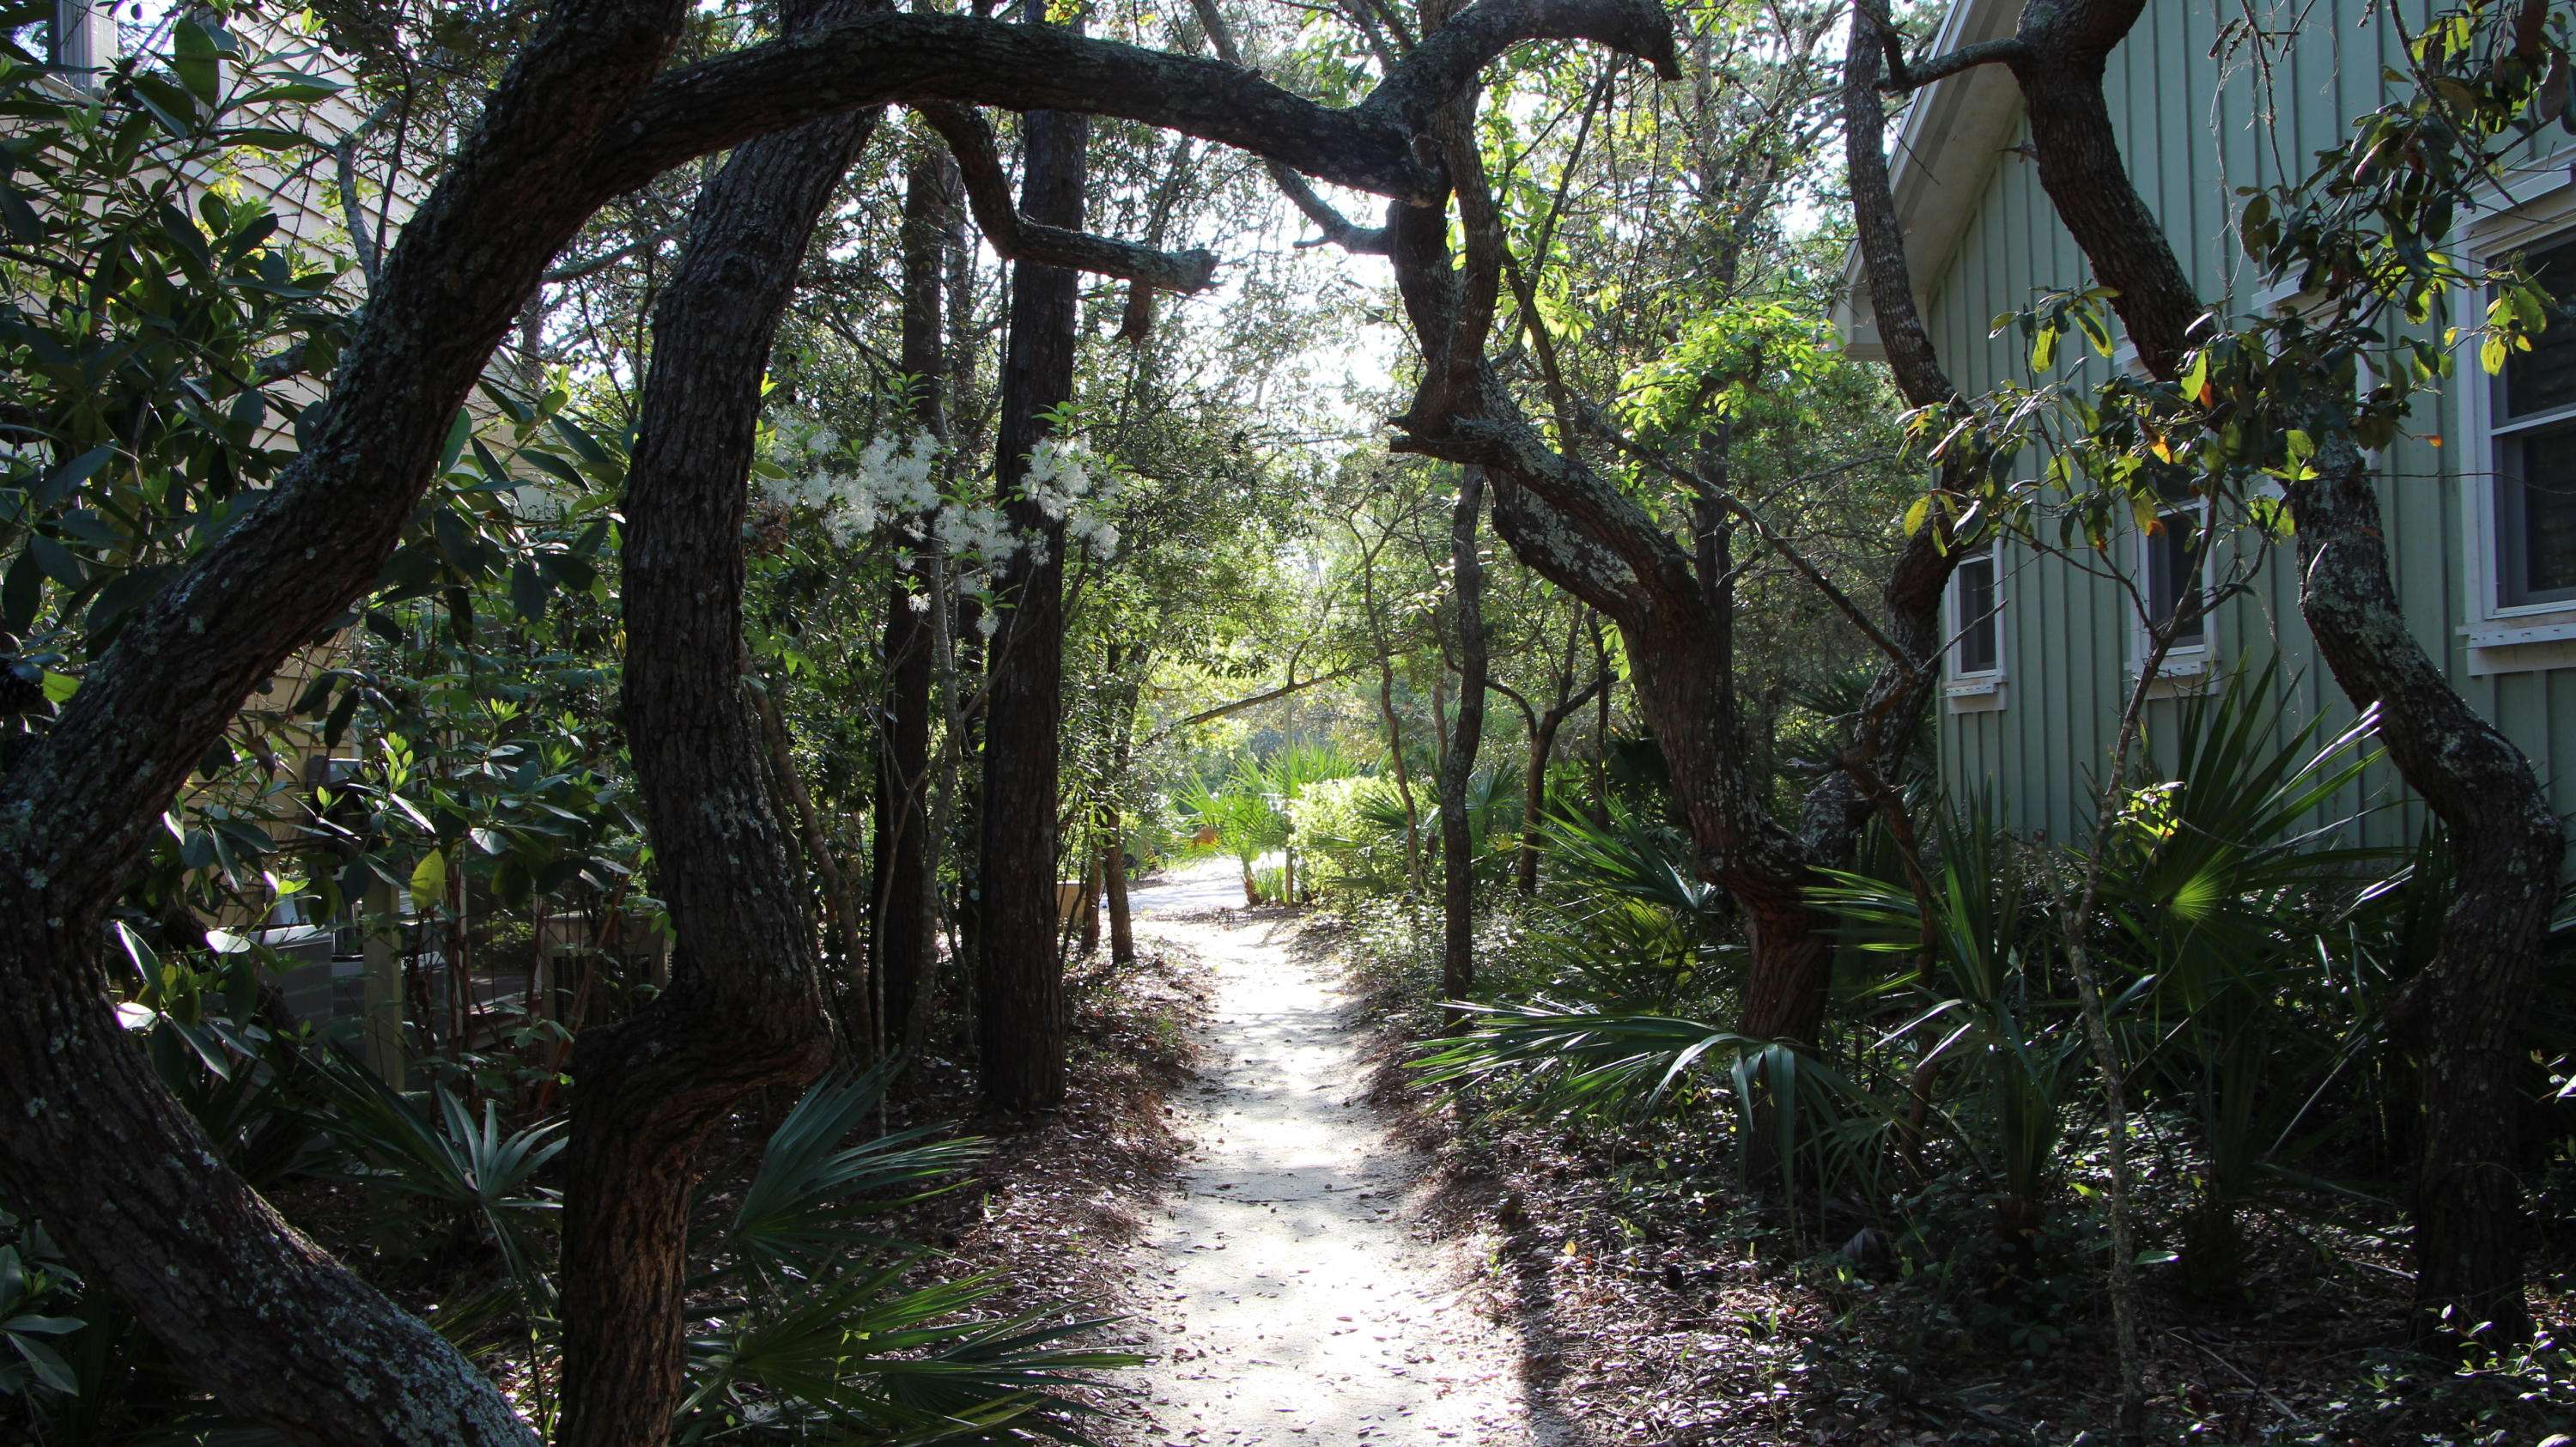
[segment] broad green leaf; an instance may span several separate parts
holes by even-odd
[[[415,867],[409,881],[410,896],[416,908],[425,910],[433,907],[443,898],[447,886],[448,870],[444,854],[433,851],[424,855]]]

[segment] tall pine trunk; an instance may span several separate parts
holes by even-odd
[[[985,1099],[996,1108],[1021,1111],[1051,1107],[1061,1100],[1065,1084],[1066,1008],[1057,933],[1056,880],[1063,611],[1063,526],[1032,503],[1014,499],[1006,509],[1018,534],[1044,550],[1043,561],[1023,551],[999,588],[1006,612],[994,644],[985,728],[978,1020]],[[1072,398],[1078,321],[1077,274],[1061,268],[1023,263],[1015,267],[997,444],[999,478],[1006,496],[1020,487],[1031,450],[1044,438],[1042,415]],[[1041,111],[1027,115],[1022,211],[1025,222],[1077,229],[1082,225],[1088,122],[1075,114]]]
[[[927,1026],[936,955],[933,897],[935,878],[928,802],[932,708],[934,623],[920,599],[941,607],[926,561],[915,559],[888,590],[883,644],[888,683],[878,760],[873,852],[877,873],[872,895],[872,969],[881,996],[880,1015],[889,1049],[917,1048]],[[962,248],[957,167],[944,150],[923,136],[907,167],[903,220],[900,366],[915,381],[914,420],[924,430],[943,438],[947,360],[942,314],[949,256]]]

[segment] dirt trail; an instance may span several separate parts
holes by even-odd
[[[1216,1004],[1204,1038],[1201,1084],[1181,1102],[1177,1124],[1193,1153],[1178,1195],[1137,1247],[1158,1359],[1145,1373],[1155,1444],[1464,1443],[1548,1447],[1566,1438],[1541,1420],[1521,1387],[1510,1330],[1487,1320],[1452,1254],[1413,1238],[1405,1226],[1406,1198],[1422,1179],[1424,1160],[1394,1141],[1361,1097],[1367,1079],[1341,991],[1286,946],[1295,922],[1275,917],[1230,921],[1216,912],[1241,902],[1239,875],[1231,863],[1197,868],[1136,895],[1139,927],[1196,951],[1210,966]]]

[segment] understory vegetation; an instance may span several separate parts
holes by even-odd
[[[1386,913],[1346,900],[1344,929],[1402,1064],[1389,1085],[1444,1113],[1445,1159],[1471,1204],[1459,1229],[1492,1233],[1507,1300],[1552,1304],[1549,1351],[1561,1396],[1618,1414],[1622,1440],[1759,1440],[1782,1430],[1903,1441],[1916,1431],[2037,1441],[2110,1412],[2110,1324],[2101,1304],[2110,1173],[2058,916],[2072,862],[2066,846],[2012,838],[1973,802],[1929,816],[1920,896],[1878,840],[1879,872],[1849,871],[1818,893],[1844,931],[1829,1032],[1811,1047],[1749,1039],[1729,1029],[1743,975],[1739,924],[1688,872],[1681,832],[1652,810],[1554,823],[1541,893],[1499,903],[1479,931],[1484,990],[1463,1013],[1436,1003],[1440,922],[1425,905]],[[2423,1355],[2403,1346],[2407,1066],[2384,1043],[2388,1005],[2429,954],[2450,859],[2437,832],[2407,850],[2335,846],[2351,824],[2331,808],[2368,761],[2368,732],[2269,731],[2244,690],[2184,709],[2170,773],[2124,815],[2095,945],[2129,1079],[2154,1418],[2161,1432],[2243,1441],[2540,1441],[2576,1420],[2576,1356],[2551,1333]],[[2537,1002],[2530,1092],[2543,1319],[2563,1320],[2567,1157],[2565,996]]]

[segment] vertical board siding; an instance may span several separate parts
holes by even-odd
[[[2301,180],[2356,119],[2388,100],[2382,71],[2401,46],[2386,10],[2349,0],[2303,8],[2296,0],[2257,0],[2256,13],[2266,27],[2305,21],[2297,37],[2258,62],[2239,44],[2222,62],[2211,57],[2222,24],[2244,12],[2206,0],[2149,6],[2108,70],[2108,102],[2134,177],[2205,296],[2254,307],[2264,282],[2243,259],[2234,230],[2238,188]],[[2068,841],[2084,837],[2128,685],[2129,605],[2114,584],[2058,559],[2008,545],[1999,573],[2006,690],[2000,710],[1941,713],[1938,752],[1948,793],[1962,804],[1985,795],[2012,829]],[[2469,677],[2465,628],[2474,616],[2467,586],[2461,472],[2483,466],[2431,441],[2463,436],[2463,399],[2483,395],[2472,358],[2445,398],[2426,398],[2408,431],[2381,459],[2392,568],[2413,633],[2448,669],[2456,685],[2528,753],[2562,811],[2576,811],[2576,668]],[[2021,153],[1924,156],[1948,184],[1972,187],[1979,198],[1954,252],[1926,281],[1929,327],[1958,383],[1971,393],[2029,378],[2027,344],[2016,329],[1990,337],[1992,317],[2025,309],[2045,290],[2090,285],[2089,271]],[[2290,545],[2247,536],[2227,540],[2228,549],[2269,551],[2247,590],[2222,606],[2210,625],[2219,672],[2244,687],[2268,660],[2280,663],[2272,702],[2286,731],[2317,721],[2321,739],[2346,729],[2356,713],[2317,657],[2299,610],[2296,560]],[[2382,760],[2320,811],[2315,823],[2358,815],[2361,840],[2403,847],[2423,828],[2424,812]],[[2160,699],[2150,711],[2150,755],[2170,765],[2178,703]],[[2060,376],[2100,375],[2088,349],[2072,337],[2061,347]]]

